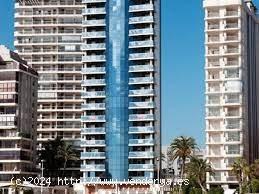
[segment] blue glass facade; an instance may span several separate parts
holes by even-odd
[[[128,54],[127,50],[128,46],[128,31],[127,27],[128,19],[128,4],[127,0],[110,0],[107,5],[107,11],[109,16],[107,19],[107,24],[108,28],[107,33],[107,39],[106,46],[107,44],[106,81],[106,122],[106,140],[107,146],[106,153],[107,157],[106,161],[107,165],[107,174],[109,178],[121,180],[128,178],[128,125],[129,127],[128,118],[128,106],[129,102],[128,97]]]

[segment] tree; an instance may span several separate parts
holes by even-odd
[[[239,184],[239,193],[242,193],[242,189],[244,185],[248,180],[248,179],[250,172],[249,167],[245,159],[241,158],[239,158],[233,163],[232,167],[232,171],[235,175]]]
[[[204,193],[207,193],[206,186],[206,173],[208,172],[213,173],[213,170],[211,166],[206,160],[197,158],[198,157],[191,157],[190,163],[187,166],[187,173],[189,177],[193,177],[194,179],[198,184]]]
[[[259,160],[255,160],[253,164],[251,166],[251,177],[257,179],[259,179]]]
[[[187,137],[181,136],[175,139],[174,139],[170,146],[167,154],[169,159],[175,161],[173,160],[179,159],[181,162],[181,174],[180,176],[182,180],[184,175],[186,163],[186,159],[191,157],[191,155],[196,147],[196,145],[195,140],[191,137]]]
[[[56,157],[57,159],[61,159],[63,162],[63,168],[62,177],[64,177],[65,170],[67,166],[67,162],[69,161],[78,160],[78,158],[76,154],[76,151],[74,150],[72,145],[65,142],[63,144],[58,147],[58,149]]]

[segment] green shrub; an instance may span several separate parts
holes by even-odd
[[[258,179],[254,179],[251,181],[251,185],[252,193],[258,193],[259,191],[259,180]]]
[[[190,189],[190,194],[202,194],[202,189],[200,188],[196,188],[194,187]]]
[[[214,187],[216,188],[211,188],[208,192],[208,194],[224,194],[224,189],[221,187]]]

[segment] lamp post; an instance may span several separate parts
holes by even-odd
[[[44,160],[41,160],[41,180],[43,178],[43,174],[44,168],[43,164]],[[41,184],[41,194],[43,193],[43,184]]]

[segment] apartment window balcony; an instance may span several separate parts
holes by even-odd
[[[132,66],[129,66],[129,72],[134,72],[149,71],[153,71],[154,69],[153,65],[136,65]]]
[[[129,158],[153,158],[154,156],[154,152],[148,151],[143,151],[141,152],[129,152]]]
[[[218,25],[220,24],[209,24],[208,26],[208,30],[218,30],[220,26]]]
[[[226,41],[238,41],[239,39],[239,37],[238,36],[234,36],[233,34],[233,36],[229,35],[226,37]]]
[[[226,16],[238,16],[239,14],[239,12],[237,11],[227,11],[225,15]]]
[[[81,159],[87,158],[85,159],[98,158],[105,158],[105,152],[81,152]]]
[[[105,140],[81,140],[81,145],[85,145],[88,146],[86,145],[93,146],[105,146]]]
[[[230,54],[239,53],[239,48],[226,48],[228,49],[224,52],[227,54]]]
[[[81,119],[83,122],[105,122],[105,115],[92,115],[88,116],[82,116]]]
[[[106,0],[82,0],[82,3],[93,3],[106,2]]]
[[[217,11],[218,12],[214,11],[216,12],[212,11],[209,11],[208,14],[208,18],[220,17],[219,16],[219,12]]]
[[[154,169],[154,165],[152,164],[129,164],[129,170],[153,170]]]
[[[207,104],[212,105],[216,105],[220,104],[220,99],[218,98],[211,98],[213,99],[208,99]]]
[[[227,97],[229,98],[225,99],[225,103],[227,104],[231,104],[240,103],[241,102],[239,96],[235,96],[231,97]]]
[[[153,145],[154,144],[154,140],[152,139],[129,139],[129,145]]]
[[[129,104],[129,108],[154,108],[154,102],[130,102]]]
[[[226,25],[226,29],[238,28],[239,27],[238,23],[227,23]]]
[[[81,129],[81,134],[104,134],[105,132],[105,128],[85,128]]]
[[[208,87],[207,92],[213,92],[211,93],[216,92],[220,92],[220,87]]]
[[[95,85],[93,86],[98,85],[105,85],[105,79],[91,79],[87,80],[83,80],[82,83],[83,86],[88,86]]]
[[[239,78],[239,72],[228,72],[225,74],[225,78],[228,79],[232,79]]]
[[[105,60],[105,55],[89,55],[87,56],[82,56],[82,61],[85,62],[97,62],[101,61],[104,62]]]
[[[220,111],[209,111],[207,114],[208,117],[220,117],[221,116]]]
[[[240,123],[231,123],[226,125],[226,129],[240,129]]]
[[[105,67],[91,67],[87,68],[83,68],[82,70],[82,73],[89,74],[101,74],[105,73]]]
[[[129,24],[146,23],[150,23],[154,22],[154,17],[152,16],[143,16],[141,17],[133,17],[129,18]]]
[[[90,103],[86,104],[82,104],[82,109],[91,110],[105,109],[105,103]]]
[[[226,64],[226,66],[239,66],[239,64],[238,60],[228,60]]]
[[[154,34],[154,29],[152,28],[145,28],[141,29],[133,29],[129,30],[129,36],[133,36],[144,35],[150,35]]]
[[[101,164],[97,165],[99,164],[94,164],[96,165],[81,165],[81,171],[105,171],[105,165]]]
[[[93,92],[84,92],[80,95],[83,97],[95,98],[96,97],[105,97],[105,92],[103,91],[95,91]]]
[[[155,132],[154,127],[146,126],[148,127],[129,127],[129,133],[154,133]]]
[[[208,51],[208,55],[219,55],[220,51],[219,53],[219,49],[209,49]]]
[[[96,43],[92,44],[83,44],[81,47],[82,50],[104,50],[106,48],[106,44],[104,43]]]
[[[209,143],[220,143],[222,140],[220,136],[214,136],[209,138]]]
[[[209,73],[208,78],[208,80],[219,80],[220,79],[220,75],[217,73]]]
[[[155,9],[154,8],[153,4],[143,4],[141,5],[133,5],[129,7],[129,12],[146,11],[150,11]]]
[[[150,84],[154,82],[154,78],[152,77],[139,77],[137,78],[129,78],[129,84],[141,84],[150,83]]]
[[[239,155],[240,154],[240,150],[229,150],[225,153],[228,155]]]
[[[106,35],[107,34],[103,31],[93,31],[89,32],[83,32],[82,34],[82,38],[104,38]]]
[[[133,115],[129,115],[129,121],[141,121],[150,120],[154,120],[154,115],[152,114],[131,114]]]
[[[86,20],[82,22],[84,24],[82,25],[91,26],[104,26],[106,24],[104,19],[100,19],[98,20]]]
[[[143,96],[150,95],[154,95],[154,90],[152,89],[142,89],[138,90],[129,90],[129,96]]]
[[[211,43],[215,42],[219,42],[220,40],[219,36],[210,36],[212,37],[208,37],[208,42]]]
[[[235,134],[231,135],[229,134],[226,140],[228,142],[236,142],[240,141],[240,134]]]
[[[153,59],[154,57],[154,53],[134,53],[129,55],[129,60],[139,60],[144,59],[142,60],[149,59]]]
[[[105,8],[86,8],[88,9],[84,9],[83,12],[84,15],[92,15],[95,14],[93,15],[101,14],[105,14],[106,12]]]
[[[154,46],[154,42],[151,40],[147,40],[149,41],[133,41],[129,42],[129,48],[144,47],[153,47]]]

